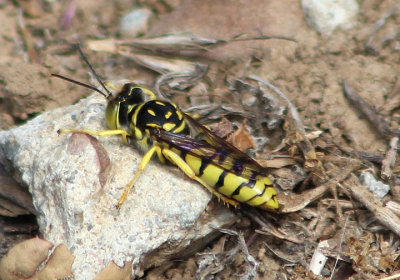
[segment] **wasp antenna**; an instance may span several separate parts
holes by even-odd
[[[91,85],[75,80],[72,79],[65,76],[64,76],[57,74],[51,73],[51,76],[57,77],[72,83],[88,88],[93,90],[99,93],[108,99],[110,98],[108,97],[112,95],[106,95],[106,94],[95,87]]]
[[[107,94],[106,98],[109,99],[112,97],[112,93],[109,90],[105,85],[96,72],[84,54],[79,44],[76,44],[76,48],[77,48],[80,54],[80,55],[83,60],[88,66],[98,82],[99,82],[102,87],[107,93]],[[103,94],[104,96],[104,93]]]

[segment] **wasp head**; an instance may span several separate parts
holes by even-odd
[[[150,100],[156,99],[155,94],[150,90],[133,83],[126,83],[122,88],[117,94],[114,98],[110,99],[106,108],[106,120],[107,124],[110,129],[119,129],[122,127],[129,125],[129,117],[134,108]]]

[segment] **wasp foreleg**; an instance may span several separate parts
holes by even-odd
[[[238,205],[238,202],[223,195],[211,187],[199,177],[198,177],[188,164],[177,154],[171,150],[164,148],[162,151],[163,155],[172,163],[176,165],[179,168],[190,178],[194,180],[195,180],[201,184],[209,191],[219,199],[223,200],[226,203],[231,205],[235,207]]]

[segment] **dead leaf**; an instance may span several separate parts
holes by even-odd
[[[247,149],[251,148],[255,149],[256,147],[255,143],[251,136],[248,132],[246,128],[246,120],[244,120],[242,124],[237,131],[236,130],[230,138],[230,139],[233,145],[242,151],[246,151]]]
[[[234,130],[232,124],[227,118],[223,117],[222,117],[220,122],[210,125],[210,127],[213,133],[220,137],[225,139],[226,138],[228,137],[232,134]]]
[[[45,240],[36,237],[22,242],[16,245],[1,259],[0,264],[0,274],[2,280],[25,280],[33,275],[36,271],[39,265],[47,259],[49,251],[53,246],[53,244]]]
[[[94,280],[106,280],[110,279],[119,280],[127,280],[131,279],[131,276],[132,262],[125,262],[125,264],[122,268],[118,266],[113,262],[110,262],[101,272],[97,274]]]
[[[281,168],[287,166],[295,165],[296,164],[296,160],[292,158],[288,157],[282,157],[280,158],[276,158],[268,160],[262,159],[257,160],[257,161],[261,166],[271,168]]]
[[[30,280],[54,279],[63,279],[73,275],[72,269],[72,265],[74,260],[74,256],[72,254],[64,244],[57,246],[57,247],[49,258],[48,262],[46,264],[43,269],[36,273]]]

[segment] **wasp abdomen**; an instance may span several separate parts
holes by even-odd
[[[276,198],[276,192],[272,185],[272,183],[268,177],[260,175],[256,175],[254,179],[248,179],[233,171],[227,170],[222,167],[212,163],[206,158],[199,157],[191,154],[186,154],[184,158],[185,162],[190,166],[197,176],[209,186],[213,188],[219,193],[228,198],[233,199],[239,202],[266,209],[275,209],[279,208]]]

